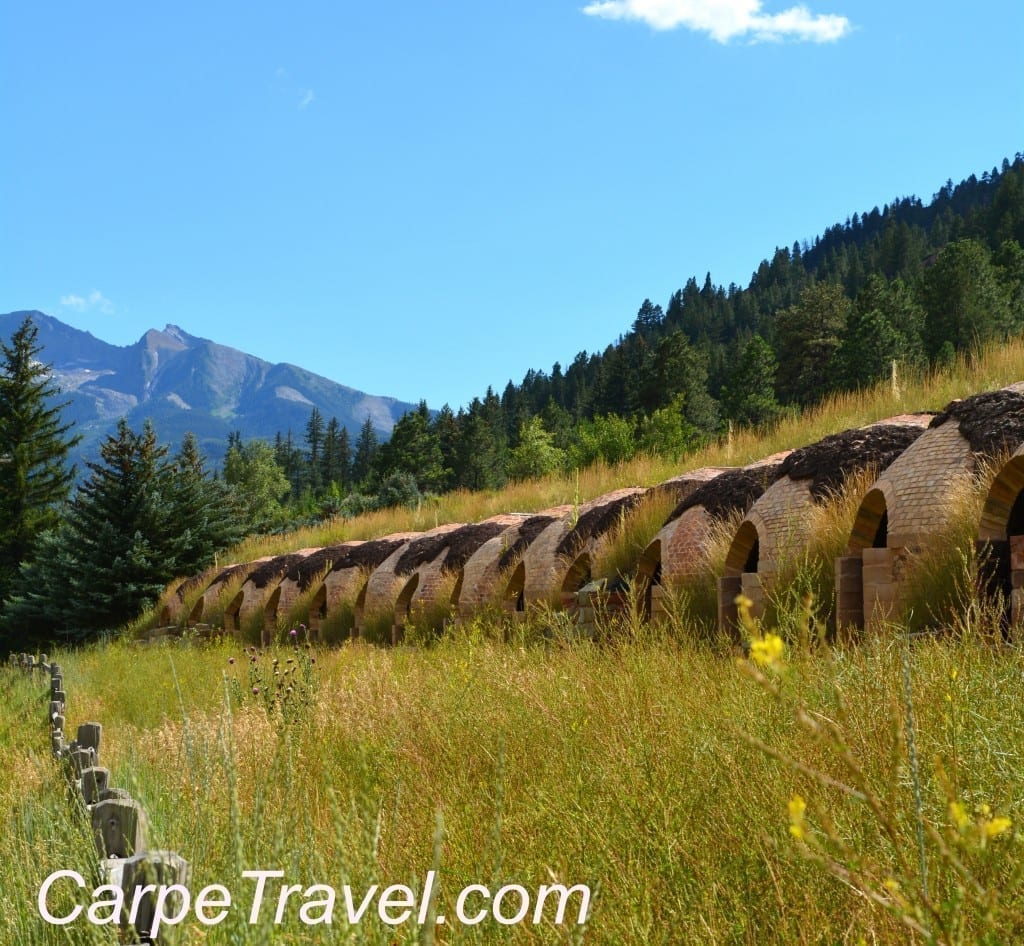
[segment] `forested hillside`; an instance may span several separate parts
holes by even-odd
[[[334,498],[355,493],[348,505],[333,503],[329,509],[358,511],[366,505],[361,493],[378,493],[385,484],[389,499],[459,488],[484,489],[562,469],[580,468],[598,459],[613,463],[645,450],[678,457],[734,425],[762,425],[835,392],[873,384],[896,369],[899,375],[949,360],[957,353],[1022,331],[1024,319],[1024,156],[956,184],[948,180],[927,204],[917,197],[903,197],[829,227],[812,243],[778,249],[758,266],[747,287],[715,285],[709,273],[701,283],[693,276],[662,305],[645,298],[628,331],[600,353],[580,352],[567,367],[556,362],[549,371],[532,370],[517,384],[510,381],[499,396],[493,388],[454,413],[447,404],[435,414],[424,404],[398,421],[389,442],[381,445],[367,429],[352,448],[325,433],[323,419],[314,414],[305,432],[281,432],[274,453],[291,484],[291,497],[324,495],[334,482]]]

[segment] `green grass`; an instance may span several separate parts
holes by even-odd
[[[897,917],[823,874],[787,833],[787,803],[796,792],[828,811],[841,836],[865,858],[889,864],[893,845],[869,810],[750,743],[753,736],[773,752],[842,781],[849,773],[831,746],[809,737],[796,716],[801,706],[843,725],[848,747],[894,823],[897,843],[912,864],[916,857],[915,812],[902,736],[903,701],[902,645],[888,638],[792,659],[781,699],[765,692],[726,655],[646,629],[617,644],[509,645],[459,633],[428,648],[380,649],[358,644],[316,654],[303,704],[285,713],[251,693],[251,666],[267,681],[297,655],[288,648],[262,654],[254,666],[236,645],[131,647],[119,643],[60,655],[75,720],[104,721],[104,761],[149,811],[154,844],[178,850],[195,866],[194,889],[215,881],[243,891],[240,870],[281,867],[297,882],[407,882],[431,869],[438,814],[445,828],[440,850],[443,905],[450,910],[455,890],[469,883],[580,881],[601,888],[585,943],[709,943],[912,942]],[[1000,651],[978,638],[917,641],[910,652],[912,699],[927,823],[941,830],[949,823],[947,791],[932,760],[939,760],[960,797],[1024,824],[1018,773],[1024,765],[1024,659],[1019,651]],[[82,863],[81,832],[59,789],[56,769],[42,753],[44,688],[5,678],[21,720],[6,722],[9,766],[1,788],[8,828],[1,840],[4,898],[3,942],[64,942],[23,904],[49,870]],[[485,926],[446,929],[444,942],[567,942],[567,929]],[[996,920],[1012,925],[1024,908],[1002,852],[1019,850],[1014,837],[992,842],[989,883],[1006,888]],[[203,943],[258,942],[266,932],[239,923],[210,930]],[[957,880],[932,851],[933,895],[954,897]],[[293,915],[272,941],[301,943],[304,929]],[[367,942],[390,942],[388,929],[368,920],[362,930]],[[57,838],[38,865],[25,852],[42,837]],[[965,943],[982,930],[984,919],[971,913]],[[347,930],[337,929],[317,941],[347,942]],[[1004,925],[995,941],[1010,941],[1014,928]],[[415,932],[399,928],[398,941],[414,941]]]

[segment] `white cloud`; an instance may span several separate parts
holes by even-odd
[[[299,109],[305,109],[313,102],[315,97],[313,89],[306,89],[299,102]]]
[[[61,305],[82,312],[95,309],[104,314],[112,314],[114,310],[114,304],[98,290],[94,289],[86,297],[75,294],[63,295],[60,300]]]
[[[850,31],[851,25],[847,17],[833,14],[814,14],[805,6],[799,5],[775,14],[764,13],[762,0],[594,0],[582,9],[585,14],[613,20],[635,20],[643,22],[657,30],[669,30],[681,27],[708,34],[719,43],[725,43],[735,38],[747,38],[753,41],[777,41],[791,39],[821,43],[838,40]]]

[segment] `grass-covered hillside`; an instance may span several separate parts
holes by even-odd
[[[1024,822],[1024,658],[999,632],[999,618],[964,596],[951,600],[944,633],[911,636],[898,626],[854,641],[824,641],[800,601],[780,617],[801,634],[749,626],[747,654],[692,622],[685,607],[655,628],[626,614],[594,643],[550,634],[558,619],[542,610],[510,635],[482,617],[453,628],[430,645],[381,648],[358,642],[321,650],[293,644],[256,652],[233,640],[137,645],[121,638],[59,653],[68,699],[68,732],[87,719],[104,723],[103,763],[149,814],[150,847],[176,850],[193,865],[192,891],[221,883],[241,905],[210,927],[191,917],[172,932],[184,943],[930,943],[1013,943],[1024,937],[1020,827]],[[271,540],[249,541],[231,552],[233,560],[578,501],[627,484],[651,485],[694,467],[745,463],[855,425],[913,410],[941,409],[949,400],[1024,379],[1024,345],[1013,343],[937,375],[841,397],[764,435],[745,431],[679,464],[648,460],[476,494],[456,493],[418,510],[391,511]],[[82,920],[61,928],[42,921],[35,905],[40,886],[57,869],[88,871],[97,859],[81,808],[72,803],[48,743],[46,682],[13,669],[2,671],[8,710],[0,717],[7,764],[0,773],[5,829],[0,836],[0,943],[115,943],[115,933]],[[405,884],[418,893],[432,868],[439,879],[427,918],[388,926],[372,907],[353,928],[346,920],[340,892],[332,926],[308,927],[311,885],[352,886],[358,900],[374,885]],[[458,923],[458,895],[468,885],[520,885],[497,910],[507,918],[531,895],[531,908],[521,922]],[[556,883],[589,886],[588,921],[578,926],[579,897],[558,923],[551,909],[532,922],[537,890]],[[929,573],[938,588],[963,577],[962,545],[971,536],[945,539]],[[249,923],[253,884],[242,871],[282,870],[272,903]],[[274,923],[278,884],[303,885]],[[73,888],[61,886],[50,907],[70,911]],[[826,548],[836,521],[825,518],[814,538]],[[489,905],[477,890],[469,914]]]

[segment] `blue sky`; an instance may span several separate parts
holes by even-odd
[[[6,0],[0,25],[0,261],[0,312],[35,307],[121,345],[166,322],[274,361],[289,361],[368,392],[455,406],[526,373],[604,346],[628,328],[645,296],[661,304],[691,276],[745,285],[761,259],[856,212],[911,193],[928,200],[944,181],[981,173],[1024,148],[1024,3],[1004,0],[974,6],[914,0],[809,0],[808,7],[754,0],[584,0],[331,2],[19,3]]]

